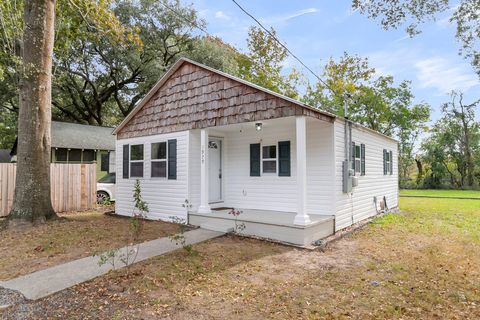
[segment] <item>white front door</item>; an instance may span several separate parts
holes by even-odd
[[[208,143],[209,173],[209,202],[217,202],[222,201],[222,140],[217,138],[210,138]]]

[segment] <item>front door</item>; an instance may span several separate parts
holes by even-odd
[[[208,143],[209,173],[209,203],[222,201],[222,140],[218,138],[210,138]]]

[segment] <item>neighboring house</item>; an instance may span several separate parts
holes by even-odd
[[[10,163],[11,161],[11,156],[10,154],[11,150],[7,149],[0,149],[0,163]]]
[[[107,127],[52,121],[51,128],[51,148],[52,146],[51,159],[51,163],[88,163],[97,162],[97,181],[108,173],[115,172],[115,138],[112,134],[113,128]],[[16,155],[16,142],[11,154]]]
[[[228,230],[235,226],[234,216],[229,213],[232,207],[242,212],[236,219],[245,224],[245,234],[269,238],[299,245],[306,245],[376,214],[382,207],[396,208],[398,203],[397,141],[379,133],[253,84],[186,59],[179,59],[113,133],[117,135],[116,151],[117,157],[116,212],[122,215],[131,215],[134,209],[132,199],[134,181],[140,179],[143,198],[149,205],[148,218],[170,220],[175,217],[212,230]]]

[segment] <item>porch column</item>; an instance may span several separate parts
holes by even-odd
[[[307,190],[306,183],[307,178],[306,165],[306,116],[296,116],[296,152],[297,174],[297,213],[294,220],[294,224],[299,225],[306,225],[312,222],[306,212],[306,194]]]
[[[201,129],[201,148],[200,157],[201,167],[200,174],[201,172],[200,191],[200,205],[198,209],[198,213],[210,213],[211,209],[208,203],[208,146],[208,142],[209,138],[207,129]]]

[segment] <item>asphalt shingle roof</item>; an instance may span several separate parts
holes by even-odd
[[[115,128],[109,127],[105,127],[62,122],[52,121],[51,127],[52,141],[52,147],[57,148],[85,149],[104,150],[115,150],[115,136],[111,134]]]

